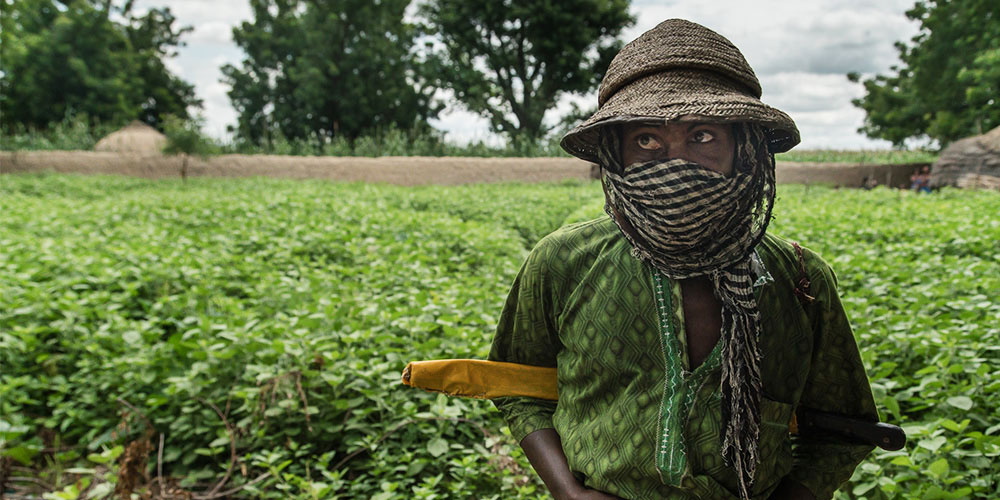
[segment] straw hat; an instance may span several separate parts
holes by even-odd
[[[798,130],[789,115],[760,102],[761,86],[754,73],[739,50],[728,39],[701,25],[681,19],[671,19],[661,23],[624,47],[612,61],[599,89],[598,112],[562,137],[561,146],[568,152],[587,161],[597,162],[598,131],[602,126],[632,122],[669,121],[678,119],[704,121],[716,123],[755,122],[769,128],[769,148],[772,153],[788,151],[800,141]]]

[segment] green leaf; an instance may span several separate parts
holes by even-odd
[[[65,469],[65,472],[72,474],[85,475],[92,475],[96,473],[96,469],[91,468],[75,467]]]
[[[899,405],[897,401],[894,397],[890,396],[886,396],[883,400],[884,405],[894,416],[898,416],[901,414]]]
[[[14,446],[1,451],[3,456],[8,456],[16,460],[25,466],[30,466],[32,462],[32,458],[38,454],[38,450],[21,445],[19,446]]]
[[[23,425],[13,425],[4,420],[0,420],[0,441],[7,440],[12,440],[30,430],[30,427]]]
[[[446,440],[439,437],[432,440],[428,442],[427,447],[429,453],[434,457],[438,457],[444,454],[448,449],[448,444]]]
[[[969,419],[964,419],[961,423],[957,423],[950,419],[946,419],[941,422],[941,426],[951,431],[956,432],[961,432],[965,430],[972,421]]]
[[[949,492],[948,491],[947,498],[952,499],[961,499],[966,498],[973,493],[973,489],[969,486],[965,486]]]
[[[103,482],[95,485],[87,494],[87,499],[97,499],[106,498],[113,493],[115,488],[114,484],[107,482]]]
[[[950,469],[947,459],[942,458],[935,461],[928,466],[928,471],[940,479],[946,477]]]
[[[964,410],[970,410],[973,406],[973,402],[970,397],[964,396],[953,396],[946,399],[947,403],[952,406]]]
[[[209,447],[213,447],[211,448],[227,445],[230,443],[230,438],[227,436],[216,438],[216,439],[209,443]]]
[[[940,447],[946,443],[946,438],[942,436],[937,437],[928,439],[920,440],[917,445],[933,452],[936,452]]]
[[[863,483],[856,485],[852,490],[853,495],[863,495],[878,485],[875,481],[871,481]]]

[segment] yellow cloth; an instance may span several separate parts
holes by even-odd
[[[520,396],[557,401],[557,370],[553,367],[542,367],[511,363],[469,359],[450,359],[446,360],[414,361],[408,364],[402,373],[402,381],[405,385],[448,395],[484,399],[513,396]]]
[[[447,359],[411,362],[403,369],[402,380],[404,385],[434,392],[438,392],[453,396],[487,399],[518,396],[549,400],[558,400],[557,387],[557,368],[541,367],[512,363],[470,359]],[[797,434],[797,420],[793,412],[789,428],[791,434]]]

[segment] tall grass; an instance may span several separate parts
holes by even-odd
[[[92,150],[99,140],[117,128],[114,124],[102,124],[92,125],[88,117],[81,115],[67,115],[62,121],[53,123],[44,129],[38,129],[17,124],[13,124],[8,127],[4,126],[0,141],[0,150],[10,151],[25,150]]]
[[[536,144],[513,145],[508,143],[498,146],[489,145],[481,141],[460,145],[446,141],[440,131],[418,132],[391,127],[385,130],[351,140],[344,137],[337,137],[323,141],[296,139],[288,139],[278,132],[271,139],[269,144],[258,145],[238,139],[220,144],[221,153],[247,154],[342,156],[378,157],[383,156],[418,156],[519,157],[565,157],[569,156],[558,146],[558,138],[547,138]]]

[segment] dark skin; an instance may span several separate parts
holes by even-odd
[[[622,158],[625,165],[655,160],[681,158],[727,176],[733,174],[735,142],[731,126],[699,122],[687,117],[683,117],[678,121],[662,125],[626,125],[623,130],[623,145]],[[611,495],[587,488],[576,479],[571,472],[558,435],[554,429],[541,429],[525,437],[520,444],[530,462],[556,500],[603,500],[618,498]],[[711,281],[706,277],[696,277],[680,281],[690,364],[692,370],[703,362],[718,342],[721,334],[721,302],[715,297]],[[815,500],[815,496],[803,485],[786,476],[769,498],[776,500]],[[639,238],[630,224],[614,214],[633,238]]]

